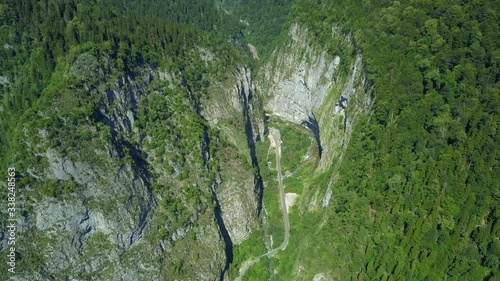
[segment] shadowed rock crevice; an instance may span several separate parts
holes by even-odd
[[[321,158],[323,149],[321,144],[320,133],[320,128],[317,120],[314,114],[315,113],[310,113],[307,120],[302,123],[312,131],[317,144],[318,148],[319,157]]]
[[[212,189],[212,198],[214,202],[214,215],[216,220],[222,237],[224,241],[225,246],[225,250],[226,260],[224,267],[220,274],[220,280],[222,281],[224,280],[224,276],[233,260],[233,244],[228,231],[223,220],[222,215],[220,204],[215,191],[215,186]]]
[[[254,189],[257,195],[257,213],[259,216],[262,210],[264,186],[260,171],[258,160],[256,154],[256,150],[254,137],[254,133],[251,120],[250,111],[250,102],[252,98],[252,90],[248,88],[248,94],[246,93],[246,89],[242,87],[240,93],[242,97],[243,105],[243,113],[245,120],[245,133],[247,141],[247,145],[249,149],[250,153],[251,161],[255,171],[254,182]]]
[[[347,126],[348,117],[347,113],[347,109],[345,109],[344,112],[344,119],[343,123],[344,127],[344,132],[346,132]]]
[[[349,99],[343,95],[342,94],[339,100],[335,105],[335,109],[333,115],[336,115],[338,112],[343,111],[344,111],[344,117],[343,122],[344,128],[344,132],[346,132],[347,126],[348,115],[347,114],[347,104],[349,101]]]
[[[125,164],[122,164],[120,169],[125,169],[128,164],[132,171],[132,180],[142,182],[139,186],[132,184],[132,189],[137,189],[144,188],[144,199],[138,210],[135,227],[131,233],[123,240],[124,246],[128,249],[137,242],[142,239],[144,230],[148,227],[148,224],[152,218],[150,213],[157,207],[157,202],[153,194],[151,186],[151,179],[150,168],[140,147],[133,144],[128,137],[131,133],[132,124],[130,120],[123,116],[112,113],[112,110],[108,107],[96,109],[91,116],[95,121],[103,124],[109,127],[110,133],[110,141],[113,147],[112,151],[116,152],[118,158],[125,160]],[[126,78],[123,77],[117,81],[120,90],[105,92],[109,99],[111,97],[125,109],[130,111],[134,116],[137,109],[137,97],[141,95],[143,90],[139,90],[135,83],[139,83],[143,89],[150,84],[150,81],[140,83],[132,79],[136,76],[130,76]],[[129,195],[127,207],[134,205],[136,193],[134,192]],[[128,88],[124,86],[128,84],[132,85]],[[128,210],[132,213],[134,210]]]
[[[219,280],[224,281],[224,277],[230,266],[233,261],[233,243],[227,227],[222,216],[222,211],[219,199],[216,192],[217,184],[216,182],[212,182],[211,194],[214,205],[214,216],[218,226],[219,232],[223,239],[224,243],[224,249],[226,260],[223,268],[220,272]],[[194,95],[189,84],[184,78],[182,84],[187,90],[188,96],[192,102],[196,113],[201,120],[203,120],[202,124],[203,132],[201,140],[201,156],[205,167],[209,169],[210,168],[208,162],[211,156],[210,151],[211,140],[209,134],[208,122],[202,112],[202,106],[198,97]]]

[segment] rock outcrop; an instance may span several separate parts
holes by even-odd
[[[303,125],[310,128],[316,140],[321,159],[318,171],[326,171],[335,161],[340,159],[343,148],[347,146],[351,134],[352,128],[360,114],[368,112],[371,102],[371,87],[367,81],[363,68],[361,55],[340,57],[341,54],[329,53],[312,41],[307,28],[293,23],[288,33],[288,39],[281,45],[275,49],[269,61],[259,70],[256,81],[257,87],[262,96],[266,97],[265,108],[270,114],[290,122]],[[331,40],[346,48],[354,49],[348,35],[340,34],[333,32]],[[342,63],[344,69],[348,69],[348,73],[341,72]]]
[[[259,203],[258,191],[260,187],[259,182],[260,175],[252,173],[252,166],[257,166],[255,155],[253,155],[256,141],[263,138],[265,129],[259,97],[255,96],[255,88],[250,69],[240,66],[234,76],[235,80],[231,86],[217,85],[211,89],[213,95],[217,97],[222,94],[222,98],[212,98],[204,101],[204,115],[212,127],[219,129],[225,137],[236,149],[227,151],[227,153],[242,155],[248,160],[244,161],[234,159],[229,163],[222,163],[221,181],[218,187],[217,195],[220,201],[222,216],[232,241],[236,246],[249,236],[253,228],[257,227],[257,214]]]
[[[336,81],[337,69],[340,63],[340,57],[336,56],[332,59],[330,54],[325,51],[319,51],[313,48],[308,36],[308,31],[297,24],[293,24],[289,32],[289,39],[285,45],[278,48],[273,52],[272,59],[259,71],[258,84],[261,92],[265,95],[269,96],[265,109],[286,120],[294,123],[301,124],[309,118],[314,111],[318,110],[323,103],[329,92]]]

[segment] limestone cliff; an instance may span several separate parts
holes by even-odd
[[[321,158],[318,171],[325,171],[341,156],[342,148],[347,146],[354,125],[359,116],[369,111],[372,91],[364,73],[361,54],[354,54],[354,48],[348,34],[340,34],[332,28],[332,44],[337,44],[345,50],[341,53],[327,53],[326,47],[315,44],[311,39],[307,29],[297,24],[293,24],[288,32],[288,36],[281,45],[276,48],[268,62],[262,66],[257,75],[257,87],[260,94],[267,99],[264,107],[270,114],[294,123],[304,125],[310,128],[315,137]]]
[[[259,97],[255,96],[255,90],[250,69],[240,66],[234,76],[236,82],[216,84],[211,90],[211,95],[216,96],[204,101],[204,115],[212,126],[219,129],[224,137],[235,148],[223,150],[227,154],[221,159],[228,159],[222,165],[220,174],[221,182],[218,193],[220,200],[222,215],[234,244],[239,244],[250,235],[252,228],[257,227],[257,215],[259,203],[258,192],[262,188],[259,184],[258,165],[255,161],[254,149],[256,141],[263,138],[264,132],[264,122]],[[256,170],[251,168],[256,166]]]

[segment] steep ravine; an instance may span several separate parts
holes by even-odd
[[[28,162],[40,164],[28,167],[26,174],[30,179],[23,196],[36,198],[20,226],[21,251],[27,254],[20,265],[31,270],[18,274],[20,279],[35,280],[74,278],[94,280],[155,280],[160,279],[223,280],[234,258],[233,247],[248,239],[255,229],[262,227],[259,217],[263,215],[263,196],[265,189],[255,145],[267,133],[264,112],[290,122],[308,127],[315,138],[320,157],[316,174],[340,164],[343,152],[358,117],[369,111],[370,96],[366,94],[368,87],[362,68],[361,57],[347,58],[327,53],[310,41],[305,28],[292,24],[288,39],[276,48],[271,58],[253,73],[249,68],[241,65],[230,70],[221,82],[208,75],[209,85],[206,95],[194,92],[178,70],[144,66],[129,74],[117,70],[109,56],[97,57],[89,53],[81,53],[61,71],[66,79],[47,107],[40,106],[25,129],[26,146],[32,158]],[[308,210],[306,205],[317,204],[314,194],[327,198],[330,191],[313,187],[301,194],[300,211]],[[92,99],[94,108],[78,122],[70,122],[74,110],[87,99]],[[51,140],[62,135],[61,131],[73,137],[61,146]],[[69,191],[55,194],[50,185],[67,186]],[[351,73],[341,74],[338,70],[345,60]],[[50,118],[56,119],[60,127],[46,126]],[[342,95],[346,99],[345,106],[337,107]],[[1,237],[1,249],[6,248],[6,239]],[[348,41],[345,37],[338,35],[333,39]],[[42,196],[34,191],[42,189],[47,193]],[[347,109],[350,115],[347,120],[342,113]],[[198,64],[210,64],[212,57]],[[76,87],[71,83],[81,83],[82,87]]]
[[[263,182],[261,177],[259,164],[256,156],[255,145],[256,141],[260,140],[264,134],[263,112],[259,107],[259,100],[254,94],[254,86],[250,69],[240,66],[235,74],[236,79],[229,88],[225,85],[215,85],[211,90],[214,95],[218,95],[221,91],[225,94],[223,98],[217,99],[204,100],[203,106],[203,113],[211,127],[220,130],[222,136],[232,143],[237,150],[230,149],[232,155],[237,154],[244,158],[224,163],[220,161],[220,178],[213,196],[217,199],[215,212],[220,227],[222,236],[226,242],[226,264],[220,276],[221,280],[225,278],[225,274],[233,258],[232,248],[234,244],[239,244],[244,240],[248,238],[254,228],[258,227],[258,220],[262,207]]]
[[[240,91],[243,103],[243,113],[245,120],[245,134],[247,141],[248,148],[250,152],[251,163],[255,171],[254,184],[255,182],[255,191],[257,194],[257,215],[260,215],[262,208],[262,203],[264,188],[262,178],[260,173],[260,169],[257,157],[256,152],[255,142],[260,140],[260,134],[255,134],[254,132],[251,113],[252,113],[251,102],[253,95],[253,83],[250,81],[248,90],[242,87]]]
[[[363,67],[362,56],[354,50],[349,34],[341,34],[332,29],[332,44],[338,44],[339,53],[327,53],[327,48],[311,38],[306,27],[294,23],[288,31],[288,35],[279,46],[275,48],[269,60],[258,69],[255,76],[256,91],[263,101],[263,107],[269,116],[306,127],[315,141],[318,157],[314,171],[302,179],[303,189],[300,195],[296,213],[304,220],[302,224],[307,224],[307,217],[319,211],[323,218],[321,224],[309,226],[320,230],[329,219],[328,211],[340,166],[351,137],[352,132],[362,118],[370,115],[371,106],[374,90],[367,78]],[[307,237],[297,238],[292,235],[292,239],[307,239],[298,246],[294,243],[280,254],[297,261],[293,264],[294,272],[288,275],[297,280],[311,280],[314,275],[303,270],[305,266],[298,255],[299,251],[309,252]],[[318,185],[307,184],[317,177],[321,177],[325,183]],[[327,273],[320,273],[327,280],[332,277]],[[294,141],[284,138],[283,143]],[[295,233],[302,233],[298,228]],[[279,273],[276,278],[282,278]]]
[[[223,218],[219,200],[218,201],[217,195],[214,188],[212,196],[215,203],[214,212],[215,218],[217,222],[220,232],[224,240],[225,245],[225,249],[224,249],[226,261],[225,260],[224,268],[220,272],[220,280],[223,281],[226,273],[230,265],[233,261],[233,243],[231,239],[230,235],[227,229]]]
[[[262,183],[255,151],[255,142],[263,137],[264,131],[263,115],[258,105],[258,99],[254,94],[254,87],[250,70],[240,66],[234,75],[235,79],[228,88],[227,84],[215,85],[211,90],[214,95],[219,95],[222,91],[225,97],[218,99],[204,100],[203,113],[212,127],[219,129],[222,135],[236,150],[230,149],[231,156],[240,155],[235,159],[226,163],[221,162],[221,181],[218,188],[218,195],[224,220],[234,244],[239,244],[250,235],[257,222],[257,218],[261,207]]]
[[[226,266],[223,273],[227,270],[227,266],[234,256],[227,250],[235,244],[239,244],[251,234],[253,227],[258,227],[257,217],[264,215],[262,200],[265,187],[260,172],[261,168],[256,153],[256,142],[263,139],[266,132],[264,110],[267,114],[289,122],[301,125],[309,129],[316,143],[318,153],[320,157],[316,174],[320,174],[333,165],[340,165],[343,153],[348,144],[353,127],[360,116],[368,113],[371,99],[369,85],[362,70],[361,56],[343,57],[323,51],[321,46],[315,45],[310,39],[306,28],[293,24],[288,34],[289,39],[275,49],[269,61],[256,70],[256,78],[252,80],[252,72],[243,66],[238,69],[236,87],[224,92],[228,95],[223,99],[211,99],[204,102],[203,113],[212,127],[221,129],[225,137],[236,146],[241,153],[248,154],[248,161],[253,168],[253,184],[255,193],[241,197],[242,194],[233,190],[237,183],[232,181],[236,176],[222,176],[217,196],[222,198],[219,203],[221,214],[219,226],[224,225],[230,238],[230,244],[226,242]],[[328,206],[334,182],[335,175],[331,175],[328,189],[319,189],[313,186],[303,191],[300,209],[306,211],[309,204],[320,204],[324,209]],[[353,48],[347,36],[335,33],[332,38],[348,48]],[[235,113],[243,117],[242,122],[235,124],[229,120]],[[253,216],[251,224],[245,224],[248,220],[248,212],[258,211]],[[238,139],[236,131],[240,131],[244,127],[244,140]],[[341,63],[350,64],[343,69],[349,69],[348,73],[340,72]],[[250,209],[243,198],[255,202]],[[232,199],[226,196],[232,183]],[[216,92],[222,91],[219,85],[211,89]],[[317,198],[320,193],[324,194],[323,199]],[[241,199],[240,206],[233,205]],[[223,165],[222,170],[230,168]],[[349,120],[346,113],[349,108]]]

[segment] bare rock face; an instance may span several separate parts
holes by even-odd
[[[257,200],[253,188],[254,187],[253,176],[252,176],[243,181],[231,181],[223,182],[218,193],[222,212],[222,216],[224,220],[233,244],[237,245],[245,240],[256,226]]]
[[[345,150],[349,144],[354,127],[362,116],[369,114],[372,101],[373,88],[367,79],[363,66],[361,54],[351,58],[353,61],[349,68],[348,76],[338,80],[341,82],[332,89],[335,94],[330,101],[324,103],[316,116],[319,126],[323,152],[319,165],[319,171],[325,171],[332,165],[340,165],[342,161]]]
[[[255,95],[255,88],[250,69],[245,67],[239,67],[232,81],[228,81],[223,85],[218,85],[212,89],[212,95],[224,98],[212,98],[203,102],[204,108],[203,114],[211,126],[220,130],[224,136],[233,146],[235,150],[227,150],[231,154],[250,155],[256,140],[263,138],[265,130],[259,97]],[[225,163],[221,162],[221,169],[220,182],[217,188],[217,196],[221,209],[221,216],[233,244],[238,245],[248,237],[257,224],[257,200],[255,192],[255,175],[252,168],[254,163],[236,160]]]
[[[7,76],[0,75],[0,85],[5,85],[9,84],[9,80]]]
[[[321,106],[332,87],[335,82],[334,78],[341,58],[336,56],[331,60],[331,55],[323,51],[318,51],[312,48],[306,29],[294,23],[289,32],[290,39],[286,45],[281,48],[276,49],[273,54],[273,59],[260,71],[258,81],[258,87],[263,94],[269,96],[269,101],[265,104],[265,109],[286,120],[295,123],[300,124],[307,120],[313,111],[317,110]]]
[[[289,30],[288,37],[284,44],[275,49],[269,62],[260,69],[257,76],[257,88],[261,95],[267,97],[264,108],[271,114],[290,122],[307,126],[312,130],[318,146],[319,154],[321,158],[318,171],[325,171],[333,164],[342,159],[342,154],[349,141],[353,126],[362,114],[368,112],[371,104],[371,87],[364,72],[361,55],[352,56],[349,51],[342,57],[335,53],[328,53],[320,46],[315,45],[309,36],[307,29],[294,23]],[[344,48],[353,48],[348,35],[343,35],[333,31],[331,41],[336,41]],[[340,71],[342,63],[344,71]]]
[[[19,275],[29,280],[46,280],[45,274],[62,277],[78,278],[83,276],[104,277],[103,269],[111,264],[115,264],[114,274],[106,273],[108,280],[117,280],[121,276],[128,276],[123,280],[134,280],[138,278],[151,278],[159,275],[159,268],[148,271],[132,273],[133,267],[125,270],[125,264],[120,262],[122,254],[140,248],[149,248],[151,244],[143,239],[146,232],[154,218],[152,213],[157,204],[151,192],[144,179],[129,166],[115,170],[113,174],[85,179],[85,184],[89,192],[63,196],[64,200],[46,197],[34,205],[32,213],[23,221],[22,228],[28,233],[37,233],[36,239],[32,241],[28,240],[30,247],[30,251],[35,252],[42,263],[45,273],[37,272],[26,273]],[[76,179],[83,178],[79,174],[81,170],[65,168],[66,175],[71,175]],[[53,164],[71,162],[50,153]],[[150,249],[150,256],[160,257],[162,252],[158,249]],[[86,165],[81,164],[89,170],[85,173],[98,174]],[[138,265],[143,264],[144,260],[137,260]],[[103,193],[102,186],[106,186],[107,190]],[[68,180],[61,177],[62,181]]]
[[[258,52],[256,48],[256,47],[249,43],[248,42],[248,47],[251,54],[253,58],[253,59],[257,60],[259,59]]]
[[[241,86],[247,84],[245,75],[238,72],[234,81],[228,81],[211,87],[210,99],[204,100],[203,105],[203,115],[212,127],[216,126],[219,122],[229,118],[232,114],[242,112],[243,106],[240,100],[240,92]],[[223,98],[217,98],[219,97],[225,97]]]
[[[68,180],[73,179],[77,182],[81,184],[86,184],[91,182],[95,178],[95,174],[91,168],[90,164],[79,162],[75,163],[69,159],[65,159],[58,157],[57,152],[53,149],[49,148],[45,154],[44,154],[48,161],[50,169],[48,176],[50,178],[61,180]]]
[[[260,97],[255,94],[255,86],[253,80],[251,71],[248,67],[240,66],[232,76],[234,80],[232,80],[217,84],[211,88],[209,96],[214,96],[203,102],[203,115],[212,127],[216,127],[219,122],[224,121],[228,121],[232,122],[236,120],[244,122],[247,117],[251,123],[252,129],[253,139],[262,139],[264,132],[264,124]],[[248,117],[244,115],[248,112]]]

